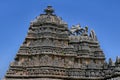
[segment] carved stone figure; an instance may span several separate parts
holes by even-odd
[[[91,30],[90,35],[90,36],[93,40],[97,40],[96,34],[95,34],[94,30]]]
[[[77,35],[87,34],[88,30],[88,29],[87,25],[85,28],[81,28],[80,24],[76,25],[73,25],[71,29],[70,30],[70,34],[75,35],[76,35],[79,36]]]

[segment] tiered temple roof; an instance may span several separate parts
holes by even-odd
[[[84,28],[79,25],[73,25],[69,30],[66,22],[65,22],[59,17],[54,14],[54,10],[52,6],[48,6],[44,11],[45,11],[45,13],[40,15],[34,20],[31,23],[28,32],[27,36],[24,41],[17,54],[14,61],[11,63],[9,69],[6,74],[4,80],[110,80],[114,79],[119,80],[120,74],[120,58],[118,57],[116,58],[116,62],[114,63],[110,58],[108,64],[105,60],[105,56],[103,51],[101,48],[94,30],[91,30],[89,34],[88,28],[86,25]]]

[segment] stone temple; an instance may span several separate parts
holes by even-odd
[[[59,17],[54,14],[54,10],[52,6],[48,6],[44,11],[45,11],[45,13],[38,16],[35,20],[30,23],[30,25],[27,36],[24,41],[19,50],[14,60],[10,65],[8,70],[3,80],[120,80],[120,58],[118,57],[117,57],[115,62],[113,62],[111,58],[110,58],[108,62],[105,61],[105,57],[104,53],[100,47],[98,40],[94,31],[95,30],[88,31],[88,27],[82,27],[79,25],[75,25],[70,28],[72,29],[68,29],[68,25]]]

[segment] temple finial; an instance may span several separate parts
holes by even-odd
[[[47,8],[43,11],[47,14],[52,14],[54,12],[54,8],[53,10],[52,6],[47,6]]]
[[[116,64],[120,63],[120,59],[118,55],[116,58]]]

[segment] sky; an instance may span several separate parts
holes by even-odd
[[[89,30],[94,29],[95,31],[101,47],[104,52],[107,61],[110,57],[115,61],[116,56],[120,56],[120,31],[120,0],[0,0],[0,45],[0,80],[1,80],[4,76],[9,67],[9,64],[14,60],[15,56],[17,53],[21,44],[22,44],[27,34],[28,29],[30,24],[30,21],[34,20],[35,18],[41,14],[46,7],[48,5],[52,5],[55,10],[55,14],[58,16],[62,17],[63,20],[68,23],[68,25],[69,29],[72,25],[81,24],[83,27],[87,25],[89,28]]]

